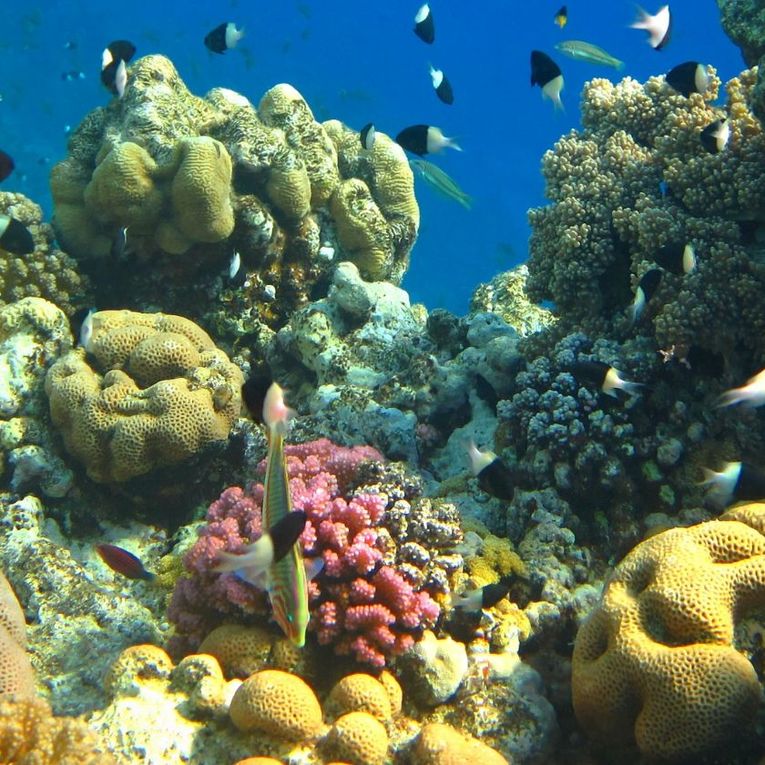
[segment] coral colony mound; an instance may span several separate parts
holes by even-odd
[[[0,635],[0,758],[3,762],[238,765],[293,763],[383,765],[689,762],[749,765],[762,760],[765,611],[765,430],[759,406],[765,401],[764,133],[760,58],[765,52],[757,11],[743,2],[725,2],[722,21],[752,67],[723,84],[712,67],[694,62],[646,81],[592,79],[582,91],[582,127],[562,137],[542,158],[549,203],[532,211],[529,263],[477,286],[465,317],[411,303],[400,284],[420,225],[412,174],[403,146],[368,125],[362,135],[336,120],[319,122],[294,87],[277,84],[256,104],[223,87],[194,96],[167,57],[136,58],[115,44],[104,69],[114,100],[85,116],[51,175],[55,210],[49,225],[35,203],[12,191],[0,191]],[[219,54],[240,39],[223,24],[207,37]],[[669,9],[641,21],[659,48]],[[427,4],[418,13],[416,32],[425,43],[435,30]]]

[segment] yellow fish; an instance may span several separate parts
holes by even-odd
[[[567,8],[564,4],[557,12],[554,17],[554,23],[558,25],[562,30],[568,22],[568,15]]]

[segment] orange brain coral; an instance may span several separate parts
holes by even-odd
[[[642,542],[617,566],[606,587],[601,602],[580,629],[574,647],[572,674],[573,701],[577,718],[590,735],[605,743],[623,743],[634,739],[644,755],[672,759],[692,756],[725,745],[743,732],[757,710],[761,696],[757,676],[750,662],[733,646],[736,621],[748,609],[765,603],[765,503],[736,507],[716,520],[685,528],[672,528]]]

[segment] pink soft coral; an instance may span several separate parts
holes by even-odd
[[[333,644],[337,653],[353,653],[358,660],[381,668],[389,657],[409,648],[419,630],[434,624],[440,609],[425,590],[418,591],[391,563],[395,558],[395,542],[382,524],[388,500],[385,495],[354,487],[360,464],[368,460],[383,461],[383,456],[367,445],[348,448],[335,445],[327,439],[285,447],[293,506],[306,512],[307,524],[301,539],[306,557],[322,557],[325,569],[309,587],[313,620],[309,626],[322,644]],[[210,507],[207,524],[183,561],[192,577],[179,581],[168,613],[180,632],[187,635],[192,646],[226,614],[247,615],[263,610],[263,594],[230,574],[218,575],[209,571],[219,550],[236,551],[259,536],[263,484],[254,484],[248,493],[237,487],[228,488]]]

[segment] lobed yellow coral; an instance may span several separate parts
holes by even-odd
[[[382,765],[386,762],[389,748],[389,738],[384,725],[375,716],[363,711],[352,711],[338,718],[321,744],[329,754],[353,765]]]
[[[477,765],[508,765],[508,761],[495,750],[473,737],[462,733],[449,725],[441,723],[428,723],[422,727],[412,752],[412,765],[463,765],[468,762]]]
[[[322,710],[312,689],[300,677],[278,670],[262,670],[251,675],[239,688],[232,699],[229,712],[234,726],[243,731],[260,730],[278,738],[290,741],[307,741],[316,737],[322,729]]]
[[[765,603],[765,503],[731,509],[718,520],[664,531],[638,544],[615,569],[606,586],[602,600],[578,632],[573,652],[572,683],[573,703],[578,720],[591,736],[603,742],[622,744],[634,739],[642,752],[649,757],[670,758],[695,757],[734,741],[747,726],[762,702],[756,671],[734,645],[734,629],[746,610]]]
[[[325,712],[331,717],[338,717],[348,712],[355,711],[366,711],[384,723],[392,718],[392,705],[387,690],[377,679],[365,673],[355,673],[344,677],[334,685],[325,702]]]
[[[67,449],[84,463],[90,477],[99,482],[123,481],[145,473],[159,466],[177,463],[197,453],[213,442],[225,440],[240,410],[242,374],[197,326],[183,317],[161,314],[140,314],[127,311],[107,311],[94,314],[92,339],[89,346],[94,366],[89,364],[81,349],[69,352],[55,363],[47,374],[45,386],[49,399],[52,420],[62,433]]]
[[[212,655],[217,659],[228,677],[247,677],[265,666],[269,658],[274,640],[274,634],[266,629],[258,626],[230,625],[222,625],[211,632],[199,646],[199,652]]]

